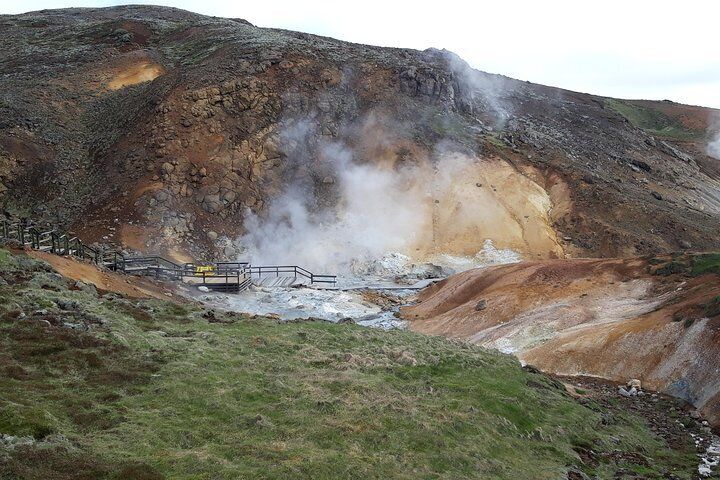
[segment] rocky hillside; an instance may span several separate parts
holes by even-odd
[[[630,102],[565,91],[471,70],[462,60],[447,51],[379,48],[294,32],[254,27],[245,20],[208,17],[170,8],[125,6],[102,9],[66,9],[0,17],[0,192],[6,209],[69,225],[89,240],[110,240],[132,249],[165,252],[177,258],[214,251],[219,256],[235,257],[234,247],[226,241],[244,233],[248,211],[263,215],[274,198],[292,186],[310,194],[313,210],[328,211],[342,207],[339,176],[348,155],[356,165],[373,164],[395,172],[412,165],[442,176],[444,156],[462,156],[466,162],[454,191],[429,194],[421,183],[422,203],[427,210],[427,238],[417,240],[419,250],[443,249],[462,254],[477,252],[485,239],[542,259],[566,255],[613,256],[692,248],[720,247],[720,164],[703,153],[712,110],[661,102]]]
[[[564,375],[589,375],[624,382],[631,378],[640,379],[646,387],[678,396],[695,405],[715,425],[720,424],[720,387],[717,374],[718,343],[717,334],[720,317],[720,254],[705,254],[619,259],[569,259],[518,263],[464,272],[422,291],[419,304],[404,308],[403,314],[410,322],[411,328],[427,334],[439,334],[502,350],[546,371]]]

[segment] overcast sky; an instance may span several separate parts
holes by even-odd
[[[468,0],[420,1],[364,0],[360,2],[336,2],[309,0],[224,1],[220,0],[154,0],[154,4],[173,6],[209,15],[244,18],[258,26],[285,28],[367,44],[424,49],[428,47],[446,48],[460,55],[475,68],[524,80],[585,92],[623,98],[668,99],[684,103],[720,108],[720,2],[713,0],[662,0],[546,1],[494,0],[490,2]],[[11,13],[74,6],[102,6],[139,3],[107,0],[0,0],[0,13]]]

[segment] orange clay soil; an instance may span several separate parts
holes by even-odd
[[[121,69],[112,77],[108,83],[108,89],[115,90],[128,86],[153,80],[166,72],[163,66],[149,61],[141,61]]]
[[[44,252],[31,250],[25,252],[30,256],[47,262],[59,273],[66,277],[95,285],[99,290],[117,293],[133,298],[153,298],[167,300],[173,300],[165,293],[172,293],[169,287],[156,283],[149,279],[100,270],[95,265],[79,261],[69,257],[64,257]]]
[[[673,394],[694,404],[716,425],[720,424],[720,376],[717,372],[720,355],[720,315],[707,319],[708,307],[720,294],[720,276],[710,275],[694,278],[678,274],[669,276],[651,275],[651,265],[640,259],[564,259],[520,263],[467,271],[425,289],[419,296],[419,303],[402,309],[402,315],[416,331],[461,339],[516,355],[519,359],[552,373],[564,375],[591,375],[622,382],[632,378],[639,378],[647,388]]]

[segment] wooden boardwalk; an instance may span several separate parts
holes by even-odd
[[[203,286],[213,290],[228,292],[237,292],[245,290],[253,283],[267,287],[288,287],[298,283],[336,285],[336,275],[317,275],[297,265],[269,266],[252,266],[247,262],[204,262],[179,264],[159,256],[129,256],[115,249],[97,245],[91,246],[84,243],[76,236],[66,232],[61,232],[47,225],[41,225],[26,219],[4,218],[1,223],[0,238],[9,241],[16,241],[25,248],[30,248],[63,256],[71,256],[84,260],[88,260],[98,265],[112,270],[134,275],[151,276],[159,279],[180,281],[193,286]]]

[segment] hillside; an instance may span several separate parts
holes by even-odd
[[[352,325],[305,321],[285,323],[237,314],[214,312],[195,304],[126,297],[57,274],[49,264],[0,248],[0,454],[0,478],[43,479],[324,478],[486,478],[580,479],[586,474],[607,478],[695,478],[698,459],[692,434],[708,439],[707,431],[683,404],[661,396],[630,408],[598,390],[575,388],[531,369],[522,369],[514,357],[468,345],[398,330],[387,332]],[[678,422],[666,421],[669,410]]]
[[[720,252],[720,160],[706,153],[717,134],[720,111],[666,101],[622,100],[548,87],[475,70],[451,51],[371,47],[298,32],[256,27],[245,19],[209,17],[173,8],[134,5],[94,9],[71,8],[0,16],[0,388],[0,479],[122,479],[271,478],[542,479],[634,478],[685,479],[713,476],[720,456],[720,386],[717,376],[720,263]],[[632,395],[617,385],[641,382]]]
[[[640,379],[648,388],[677,396],[695,405],[716,426],[720,421],[720,386],[717,375],[718,340],[717,331],[720,318],[720,254],[693,254],[629,259],[581,259],[528,262],[468,271],[450,278],[423,291],[418,304],[402,309],[413,330],[429,334],[439,334],[512,353],[523,361],[549,372],[565,375],[591,375],[623,383],[632,378]]]
[[[262,222],[302,210],[298,223],[348,218],[364,208],[373,212],[356,223],[378,220],[375,235],[402,239],[385,246],[422,259],[437,253],[474,256],[487,238],[528,258],[625,256],[693,248],[701,250],[720,248],[720,172],[717,161],[704,154],[713,110],[664,102],[623,101],[551,88],[475,71],[449,51],[420,51],[364,46],[301,33],[253,27],[245,20],[207,17],[175,9],[143,6],[56,10],[0,17],[3,33],[0,54],[0,193],[6,209],[69,226],[88,240],[110,240],[131,249],[164,253],[178,259],[207,256],[234,258],[248,244],[279,236]],[[377,176],[369,186],[346,173],[365,168]],[[402,205],[402,215],[390,216],[386,204]],[[322,232],[300,243],[304,250],[312,248]],[[289,195],[289,200],[277,208],[276,199]],[[242,237],[259,230],[259,237]]]

